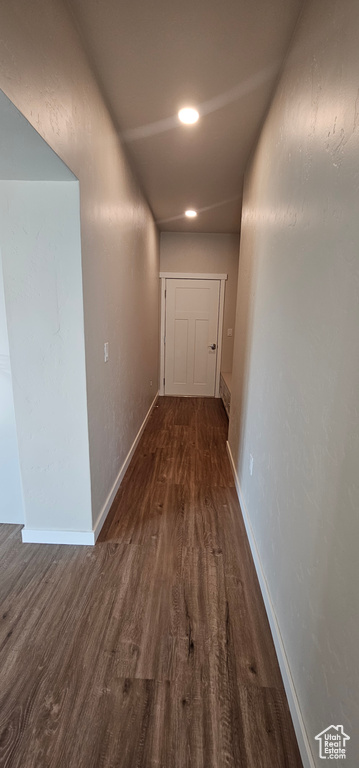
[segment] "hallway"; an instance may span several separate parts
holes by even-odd
[[[301,768],[300,760],[264,608],[241,518],[226,451],[227,419],[220,399],[159,398],[116,498],[96,548],[21,544],[18,526],[1,526],[0,543],[3,577],[0,589],[2,607],[0,644],[1,710],[0,764],[5,768],[70,768],[194,767]]]

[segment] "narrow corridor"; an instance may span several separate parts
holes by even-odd
[[[245,533],[226,450],[227,420],[221,400],[165,397],[158,400],[95,548],[20,544],[19,526],[3,526],[0,530],[1,581],[0,666],[0,764],[5,768],[170,768],[300,768],[301,763],[262,599]]]

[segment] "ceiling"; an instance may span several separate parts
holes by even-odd
[[[243,176],[246,163],[265,115],[303,0],[69,0],[86,49],[106,100],[160,230],[194,232],[235,232],[239,231]],[[176,112],[184,105],[197,106],[201,116],[196,126],[184,126],[179,123]],[[188,220],[183,214],[189,206],[198,210],[198,219]]]

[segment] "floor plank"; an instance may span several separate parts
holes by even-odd
[[[227,417],[219,399],[161,397],[149,420],[95,548],[20,544],[20,526],[0,526],[0,764],[6,768],[287,768],[302,767],[267,620],[226,453]]]

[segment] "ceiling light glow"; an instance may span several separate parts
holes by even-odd
[[[185,211],[185,215],[189,218],[193,218],[197,217],[197,211],[196,211],[192,209],[188,209]]]
[[[197,122],[199,118],[199,113],[195,108],[189,107],[181,108],[178,113],[178,117],[181,122],[185,124],[193,124]]]

